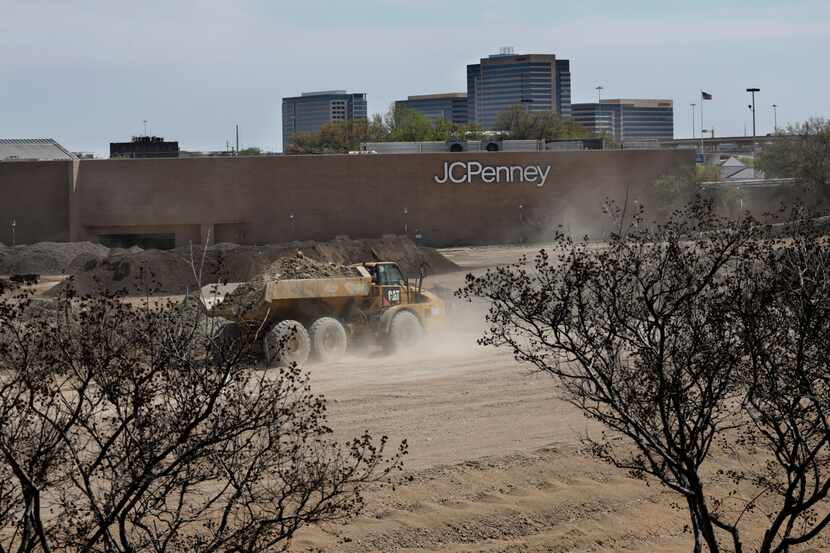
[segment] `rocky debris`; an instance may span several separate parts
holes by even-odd
[[[233,319],[243,319],[243,314],[256,312],[261,305],[267,283],[276,280],[297,280],[359,276],[359,272],[354,268],[329,262],[317,261],[306,256],[302,251],[298,250],[294,255],[281,258],[275,261],[260,274],[241,285],[228,295],[215,312]]]
[[[67,274],[67,269],[75,258],[83,254],[103,258],[109,254],[109,248],[102,245],[88,242],[42,242],[29,245],[22,245],[9,248],[0,249],[0,274],[30,274],[53,275]]]
[[[270,265],[262,276],[270,280],[277,279],[286,280],[342,277],[355,276],[359,275],[356,269],[334,263],[317,261],[306,256],[302,251],[298,250],[294,256],[279,259]]]

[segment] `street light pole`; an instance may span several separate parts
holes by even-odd
[[[761,90],[758,88],[747,88],[746,91],[750,93],[752,98],[752,104],[748,107],[752,110],[753,123],[752,128],[753,132],[752,136],[755,137],[756,135],[756,121],[755,98],[755,93]]]
[[[695,125],[695,110],[696,104],[694,103],[690,103],[691,110],[692,132],[692,138],[694,139],[696,138]]]
[[[603,89],[603,86],[597,86],[596,89],[597,91],[598,103],[601,103],[601,93]]]
[[[777,109],[778,105],[776,104],[772,104],[772,106],[774,114],[774,134],[778,135],[777,134]]]
[[[12,237],[12,246],[16,246],[16,219],[12,219],[11,223]]]

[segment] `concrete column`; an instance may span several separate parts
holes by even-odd
[[[76,159],[69,162],[67,170],[68,206],[68,241],[80,241],[84,239],[84,233],[80,218],[81,194],[79,179],[80,160]]]

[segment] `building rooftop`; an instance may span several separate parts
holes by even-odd
[[[599,101],[602,104],[625,105],[629,105],[637,107],[672,107],[674,101],[670,99],[603,99]]]
[[[49,138],[38,138],[36,139],[0,139],[0,161],[23,160],[40,160],[44,161],[53,160],[71,160],[77,157],[63,147],[54,140]]]
[[[312,96],[335,95],[344,95],[348,93],[344,90],[327,90],[323,91],[319,91],[305,92],[301,93],[301,96],[305,97],[306,96]]]
[[[414,95],[408,96],[407,100],[424,100],[440,99],[463,98],[467,98],[467,93],[461,92],[455,92],[453,93],[443,93],[420,95]]]

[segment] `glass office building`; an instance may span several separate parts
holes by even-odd
[[[644,140],[673,140],[673,101],[666,99],[606,99],[596,103],[580,103],[571,105],[572,119],[596,135],[606,134],[621,144]]]
[[[396,108],[401,107],[412,109],[422,114],[431,120],[442,119],[458,124],[466,124],[468,119],[467,94],[463,93],[448,93],[444,94],[440,94],[409,96],[407,100],[395,101]]]
[[[293,140],[293,136],[297,133],[318,132],[324,123],[354,119],[367,119],[367,99],[365,93],[348,93],[343,90],[326,91],[302,93],[301,96],[284,98],[282,102],[283,150]]]
[[[557,60],[554,55],[538,54],[516,55],[509,49],[504,49],[501,53],[482,58],[479,64],[467,65],[468,107],[468,118],[486,129],[493,129],[498,115],[511,106],[520,105],[530,112],[543,112],[554,111],[565,117],[570,116],[571,96],[570,69],[569,60]]]

